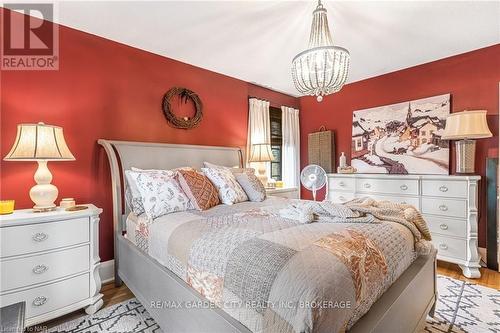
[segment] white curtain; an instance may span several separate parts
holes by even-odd
[[[299,116],[299,110],[292,108],[283,106],[281,107],[282,113],[282,179],[286,187],[298,187],[300,183],[300,139]]]
[[[250,166],[248,161],[250,157],[251,148],[252,144],[261,144],[263,143],[270,144],[270,124],[269,109],[270,103],[267,101],[261,100],[254,98],[249,98],[249,106],[248,129],[246,156],[247,166]]]

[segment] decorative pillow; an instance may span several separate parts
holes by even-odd
[[[250,201],[255,202],[260,202],[266,199],[266,192],[262,182],[258,179],[254,173],[242,173],[234,175],[237,181],[243,189],[247,195]]]
[[[234,174],[246,173],[250,173],[255,174],[255,169],[251,168],[230,167],[227,167],[213,164],[208,162],[204,162],[204,166],[207,168],[220,168],[229,170]]]
[[[204,174],[191,170],[178,170],[178,180],[181,187],[184,192],[190,200],[194,208],[198,210],[206,210],[216,205],[220,204],[217,188],[212,183]]]
[[[135,188],[135,192],[130,185],[129,186],[130,182],[131,181],[127,180],[127,184],[125,192],[125,200],[126,204],[130,211],[134,212],[134,214],[138,216],[139,215],[143,213],[144,213],[144,208],[140,194],[136,188],[135,184],[134,186]]]
[[[126,170],[125,174],[131,179],[131,185],[134,184],[138,190],[142,199],[145,214],[151,220],[163,215],[174,212],[188,210],[190,202],[188,198],[181,189],[174,176],[175,174],[170,171],[142,172]]]
[[[234,175],[226,168],[202,168],[203,173],[208,177],[210,181],[214,184],[218,191],[219,197],[224,204],[231,205],[235,203],[246,201],[249,199],[246,194],[237,181]]]

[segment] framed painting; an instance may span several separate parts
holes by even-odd
[[[446,123],[446,119],[450,112],[450,93],[437,96],[373,108],[355,111],[353,115],[351,153],[351,165],[356,168],[358,173],[420,174],[426,174],[449,175],[449,141],[440,139]]]

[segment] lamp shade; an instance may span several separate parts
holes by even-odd
[[[487,110],[477,110],[473,111],[466,111],[450,114],[446,121],[446,126],[443,134],[440,138],[447,140],[476,139],[492,137],[492,134],[488,127],[486,117]]]
[[[63,160],[75,160],[65,141],[62,128],[57,126],[47,125],[42,122],[37,124],[19,124],[17,128],[17,135],[13,145],[10,151],[3,160],[12,160],[35,161],[44,160],[48,161]]]
[[[274,157],[272,153],[270,144],[252,144],[251,149],[250,162],[266,162],[273,161]]]

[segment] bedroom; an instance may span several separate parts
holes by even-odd
[[[2,330],[74,331],[85,320],[84,331],[247,332],[267,331],[430,332],[453,331],[479,332],[498,329],[499,320],[494,314],[499,289],[497,187],[500,69],[500,2],[448,2],[308,1],[108,2],[67,2],[3,3],[2,13],[0,236]],[[317,70],[330,65],[334,83],[317,98],[299,87],[315,83],[310,70],[291,66],[294,58],[317,45],[309,42],[314,10],[332,36],[335,49],[323,35],[316,40],[341,62],[315,60]],[[186,201],[182,208],[163,198],[138,224],[141,213],[129,215],[132,204],[127,174],[140,178],[152,175],[131,168],[152,169]],[[193,195],[201,190],[188,184],[193,178],[217,193],[203,204]],[[326,172],[313,168],[316,181],[304,187],[299,174],[310,164],[320,164]],[[408,215],[389,223],[374,210],[392,202],[391,213]],[[218,178],[223,173],[228,179],[242,198],[228,198]],[[369,264],[362,275],[353,264],[353,258]],[[434,244],[419,257],[417,243]],[[353,236],[361,249],[345,250]],[[459,115],[475,126],[460,126]],[[318,204],[314,203],[312,187],[323,185],[315,194]],[[245,307],[214,306],[244,302]],[[162,194],[150,193],[148,204]],[[390,229],[393,237],[380,237]],[[425,242],[428,227],[432,240]],[[434,104],[439,111],[426,112]],[[44,212],[32,212],[35,204]],[[360,202],[366,196],[377,200]],[[454,298],[456,289],[465,291]]]

